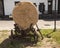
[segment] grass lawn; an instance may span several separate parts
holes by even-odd
[[[2,31],[0,31],[0,48],[24,48],[28,46],[31,46],[32,48],[32,44],[27,43],[26,41],[26,44],[24,39],[22,40],[23,39],[18,40],[20,39],[12,41],[15,43],[12,45],[9,38],[10,34],[10,31],[4,30]],[[48,36],[52,37],[54,41],[56,41],[59,45],[60,43],[60,29],[57,29],[54,33],[52,29],[42,29],[40,30],[44,37],[46,38]],[[27,39],[27,41],[28,41],[28,40]],[[40,44],[40,43],[39,42],[39,44]]]
[[[51,36],[56,42],[60,44],[60,29],[57,29],[54,33],[52,29],[42,29],[41,31],[44,36],[44,37]]]

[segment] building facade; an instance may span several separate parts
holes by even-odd
[[[20,2],[24,2],[22,1],[27,2],[31,2],[36,4],[37,6],[38,12],[39,10],[39,6],[42,2],[45,6],[44,10],[45,8],[45,11],[48,11],[55,10],[55,0],[3,0],[2,2],[1,0],[3,7],[2,5],[3,9],[3,13],[5,16],[8,15],[12,15],[13,8],[15,7],[16,3]],[[57,4],[59,4],[59,0],[56,0],[56,9],[57,11],[60,10],[60,5]],[[0,6],[0,8],[1,8],[1,7]],[[39,13],[40,13],[40,12],[39,11]]]

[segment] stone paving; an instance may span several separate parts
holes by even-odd
[[[14,28],[14,23],[16,23],[12,20],[0,20],[0,30],[10,30]],[[38,20],[37,24],[40,29],[54,29],[54,21],[50,21],[42,20]],[[57,22],[56,20],[56,25],[57,29],[60,29],[60,20],[58,20]]]

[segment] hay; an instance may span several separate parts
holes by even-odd
[[[24,29],[25,29],[29,28],[31,24],[35,25],[37,23],[38,19],[38,13],[35,6],[33,4],[29,2],[22,2],[18,3],[18,5],[14,8],[13,13],[13,18],[16,24],[18,24],[19,28]]]

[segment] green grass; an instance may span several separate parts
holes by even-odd
[[[0,31],[0,48],[25,48],[26,46],[28,46],[28,45],[32,45],[32,44],[28,44],[27,42],[26,43],[24,39],[22,40],[21,38],[20,40],[14,40],[13,42],[15,43],[11,44],[10,39],[8,37],[9,37],[9,35],[8,32],[11,32],[6,30],[2,30],[2,31]],[[44,37],[47,37],[47,35],[51,36],[53,38],[53,40],[60,44],[60,29],[57,29],[54,33],[52,29],[41,29],[40,31],[41,31],[41,33],[43,34]],[[41,42],[37,43],[40,46],[41,45]],[[48,40],[48,43],[50,41],[52,42],[52,40]],[[33,40],[33,38],[32,39]],[[28,41],[28,40],[27,41]]]
[[[60,44],[60,29],[57,29],[54,33],[52,29],[42,29],[41,31],[44,37],[47,37],[47,35],[52,37],[54,41],[55,41]]]
[[[51,34],[52,38],[58,43],[60,44],[60,32],[55,32]]]
[[[50,29],[42,29],[40,30],[44,37],[47,37],[45,36],[53,31],[54,30]]]

